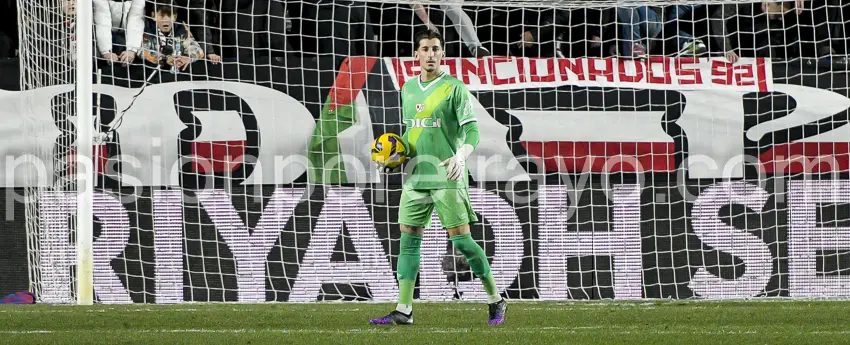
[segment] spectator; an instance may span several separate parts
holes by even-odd
[[[522,50],[523,55],[527,55],[539,57],[556,57],[563,58],[565,57],[560,48],[558,42],[563,40],[562,32],[569,30],[570,13],[566,10],[560,10],[548,11],[544,12],[555,12],[550,15],[540,14],[544,16],[540,20],[540,26],[536,27],[536,30],[525,30],[516,46]]]
[[[602,45],[601,31],[598,26],[585,25],[570,21],[574,19],[587,21],[587,11],[581,10],[579,15],[573,16],[571,10],[546,10],[540,21],[542,25],[533,30],[524,31],[517,45],[526,56],[549,57],[557,57],[561,58],[587,54],[591,50],[599,49]],[[605,21],[609,19],[603,11],[601,21]],[[574,45],[565,42],[579,42],[579,48]],[[526,17],[537,17],[526,13]],[[569,37],[564,37],[565,32]]]
[[[830,42],[830,26],[829,19],[837,17],[834,13],[838,6],[828,7],[827,0],[818,1],[786,0],[784,1],[762,1],[762,8],[778,26],[782,27],[783,43],[784,47],[771,47],[771,51],[775,57],[789,59],[800,57],[822,57],[837,54]],[[824,16],[815,19],[815,7],[824,11],[816,11]],[[811,5],[822,4],[818,6],[806,7],[806,3]]]
[[[125,65],[130,64],[136,57],[141,47],[142,37],[144,30],[144,18],[145,0],[93,0],[93,18],[95,26],[95,34],[98,50],[105,60],[112,62],[120,61]],[[123,37],[117,33],[121,30],[125,31]]]
[[[702,40],[694,38],[691,34],[680,30],[677,22],[676,27],[676,38],[679,50],[676,56],[700,56],[708,52],[708,50],[705,44]],[[676,22],[688,14],[703,6],[704,5],[675,5],[670,7],[669,15],[667,17],[667,22],[676,21]]]
[[[68,45],[69,57],[72,59],[76,59],[77,44],[75,27],[76,23],[76,0],[64,0],[62,6],[62,12],[61,14],[63,19],[61,25],[62,29],[66,34],[68,38]]]
[[[74,18],[76,15],[76,0],[63,0],[62,5],[62,16],[65,18]]]
[[[640,57],[647,55],[648,51],[647,46],[642,43],[644,38],[654,38],[660,34],[662,26],[660,18],[661,16],[657,9],[646,6],[640,6],[638,7],[622,7],[617,9],[617,16],[622,25],[622,37],[623,41],[621,55],[631,57],[631,56]]]
[[[473,23],[469,16],[466,14],[460,5],[452,4],[441,4],[440,7],[452,22],[462,41],[473,55],[479,57],[487,56],[491,55],[488,49],[484,48],[479,39]],[[428,11],[422,4],[412,4],[414,11],[420,20],[425,23],[429,30],[435,31],[439,31],[436,27],[430,20]]]
[[[143,40],[144,44],[144,59],[151,63],[163,67],[171,66],[184,71],[192,63],[204,57],[204,53],[198,42],[195,41],[187,26],[183,23],[176,22],[176,15],[170,6],[159,6],[153,14],[154,20],[148,20]]]
[[[732,42],[744,43],[740,39],[742,32],[746,32],[755,33],[755,16],[758,12],[753,9],[754,4],[730,4],[720,6],[713,12],[711,23],[711,32],[713,36],[720,38],[720,46],[727,60],[732,63],[736,63],[742,54],[740,51],[742,47],[736,47]],[[734,18],[738,18],[740,16],[749,19],[749,30],[745,27],[747,23],[744,21],[736,21],[737,27],[738,35],[733,37],[729,21]]]
[[[651,48],[643,44],[644,39],[654,39],[661,33],[663,25],[661,19],[663,18],[661,8],[645,6],[618,7],[617,12],[618,19],[622,25],[622,37],[623,41],[621,55],[629,57],[641,57],[646,56]],[[701,41],[692,37],[691,35],[677,30],[677,36],[680,50],[677,55],[703,55],[707,50],[705,44]],[[695,8],[691,5],[676,5],[667,17],[667,21],[675,21]]]
[[[804,0],[778,1],[773,1],[763,0],[761,7],[762,11],[768,14],[771,19],[778,19],[793,8],[797,15],[802,14],[805,7]]]
[[[148,3],[148,7],[152,10],[157,6],[170,6],[178,18],[189,18],[185,25],[188,25],[191,33],[196,40],[202,47],[206,55],[206,59],[217,65],[221,60],[220,53],[220,36],[221,24],[219,20],[222,14],[219,11],[219,2],[222,0],[154,0]]]
[[[800,57],[808,55],[819,56],[834,54],[834,50],[829,45],[829,41],[820,41],[818,37],[824,38],[828,37],[828,23],[814,23],[811,11],[805,11],[803,0],[794,1],[776,1],[748,4],[730,4],[719,7],[712,15],[711,31],[713,36],[720,37],[721,48],[728,60],[733,63],[737,62],[744,50],[753,52],[744,55],[785,59]],[[800,37],[800,33],[813,35],[813,43],[805,44],[806,49],[801,48],[802,43]],[[801,19],[811,21],[810,25],[797,25]],[[814,27],[814,32],[805,33],[807,27]],[[731,19],[739,19],[734,21],[737,27],[729,24]],[[740,20],[742,16],[750,20]]]

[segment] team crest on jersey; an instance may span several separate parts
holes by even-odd
[[[420,112],[424,110],[425,105],[421,103],[420,104],[416,104],[416,108],[417,112]]]

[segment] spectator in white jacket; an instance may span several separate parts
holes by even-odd
[[[120,61],[124,66],[134,61],[141,48],[145,24],[144,23],[145,0],[93,0],[93,19],[95,26],[95,34],[98,52],[108,61],[113,62]],[[121,30],[124,34],[123,40],[118,34]]]

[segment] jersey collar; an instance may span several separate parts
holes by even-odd
[[[421,79],[421,73],[418,77],[417,75],[417,80],[419,88],[423,91],[425,91],[433,85],[439,80],[445,76],[445,72],[441,71],[436,78],[430,81],[427,86],[423,86]]]

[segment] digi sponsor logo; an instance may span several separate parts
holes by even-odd
[[[405,120],[408,124],[409,128],[441,128],[441,120],[433,118],[415,118],[413,119]]]

